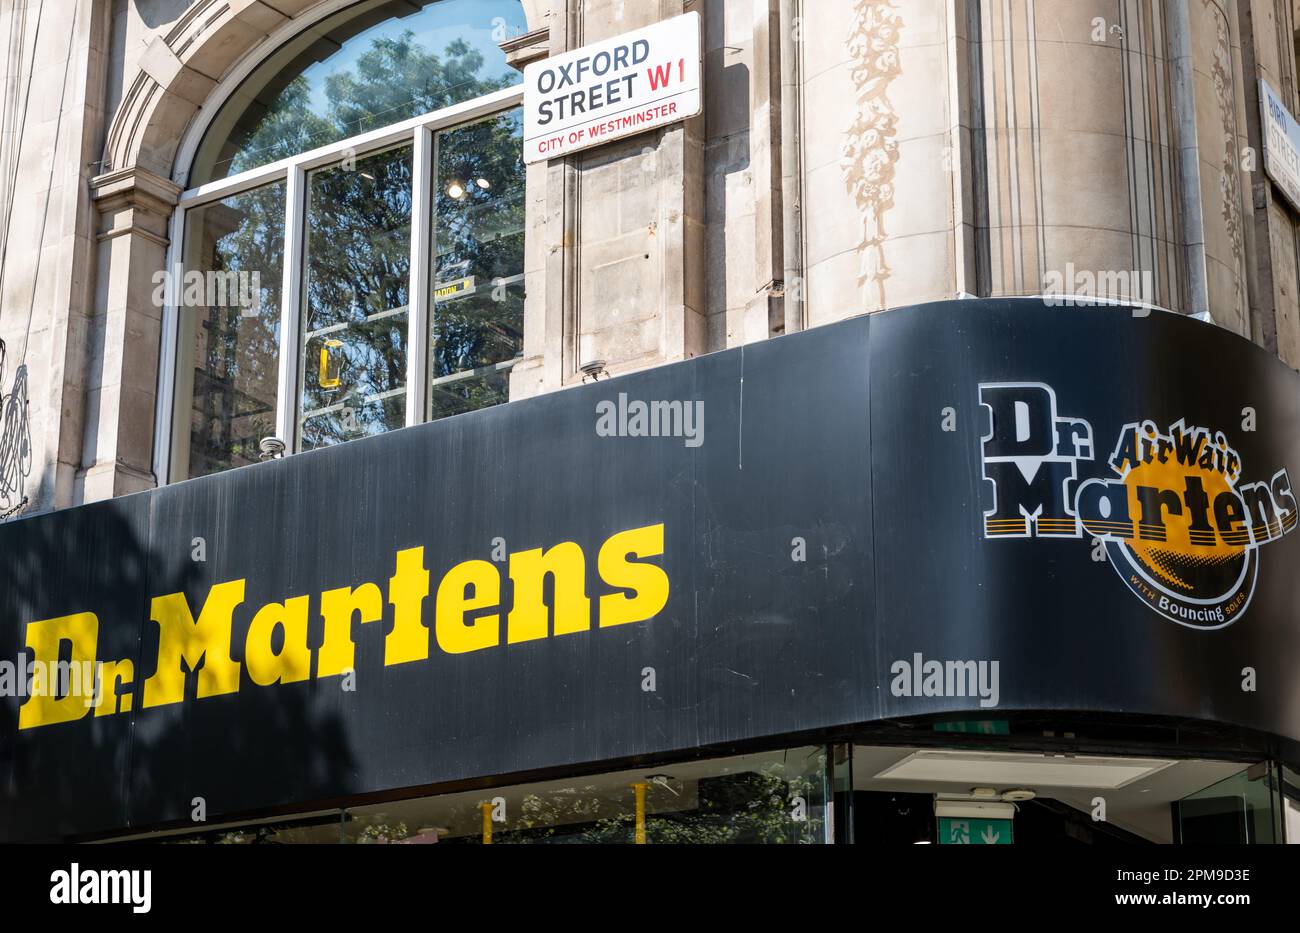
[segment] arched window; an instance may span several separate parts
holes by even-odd
[[[242,80],[211,117],[195,150],[174,228],[172,274],[167,278],[165,344],[175,361],[174,377],[163,384],[165,473],[172,482],[258,461],[262,439],[277,438],[291,451],[308,450],[506,401],[509,371],[522,352],[524,200],[520,74],[508,65],[499,42],[527,31],[520,0],[370,0],[345,7],[284,42]]]

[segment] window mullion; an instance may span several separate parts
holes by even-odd
[[[407,349],[406,426],[422,423],[426,416],[426,395],[429,369],[431,244],[433,227],[432,208],[432,169],[434,157],[433,132],[425,126],[414,129],[414,145],[412,155],[412,199],[408,330]]]
[[[286,454],[297,450],[296,424],[299,335],[303,297],[305,195],[306,173],[300,164],[288,167],[286,182],[286,203],[284,261],[281,297],[280,350],[277,396],[276,434],[284,442]]]
[[[182,286],[181,263],[184,228],[185,208],[177,205],[169,223],[169,241],[166,253],[164,276],[164,303],[161,316],[160,351],[155,422],[155,443],[153,457],[153,468],[156,484],[163,485],[172,482],[171,469],[176,397],[176,374],[179,360],[178,317],[181,312],[177,298]]]

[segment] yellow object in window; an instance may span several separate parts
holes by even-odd
[[[324,389],[338,388],[341,384],[339,361],[331,354],[332,349],[343,347],[342,341],[332,338],[324,341],[320,351],[319,368],[319,386]]]
[[[646,795],[649,784],[645,782],[638,782],[630,785],[635,795],[635,829],[634,844],[641,845],[647,844],[646,819]]]

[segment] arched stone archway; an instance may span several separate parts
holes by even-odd
[[[75,500],[93,501],[156,486],[154,441],[162,309],[155,300],[154,276],[166,267],[171,221],[186,167],[175,164],[181,141],[202,109],[219,107],[218,87],[235,66],[265,45],[267,55],[296,21],[307,23],[342,6],[335,0],[195,0],[168,29],[153,36],[133,73],[125,76],[123,98],[107,124],[101,173],[91,180],[91,191],[98,213],[95,309],[97,325],[91,348],[93,380],[87,388],[82,467],[77,476]],[[521,0],[531,32],[504,44],[515,64],[546,53],[549,0]]]
[[[163,177],[173,177],[176,151],[185,132],[199,109],[210,103],[218,84],[237,63],[296,20],[311,18],[313,13],[341,8],[335,0],[197,0],[167,33],[154,37],[141,59],[139,68],[114,115],[106,136],[103,164],[106,172],[131,168],[143,169]],[[536,45],[549,15],[547,0],[520,0],[530,29],[529,46]]]

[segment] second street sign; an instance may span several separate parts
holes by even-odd
[[[524,156],[529,163],[562,156],[696,116],[702,111],[700,15],[693,12],[531,64],[525,69],[524,124]]]

